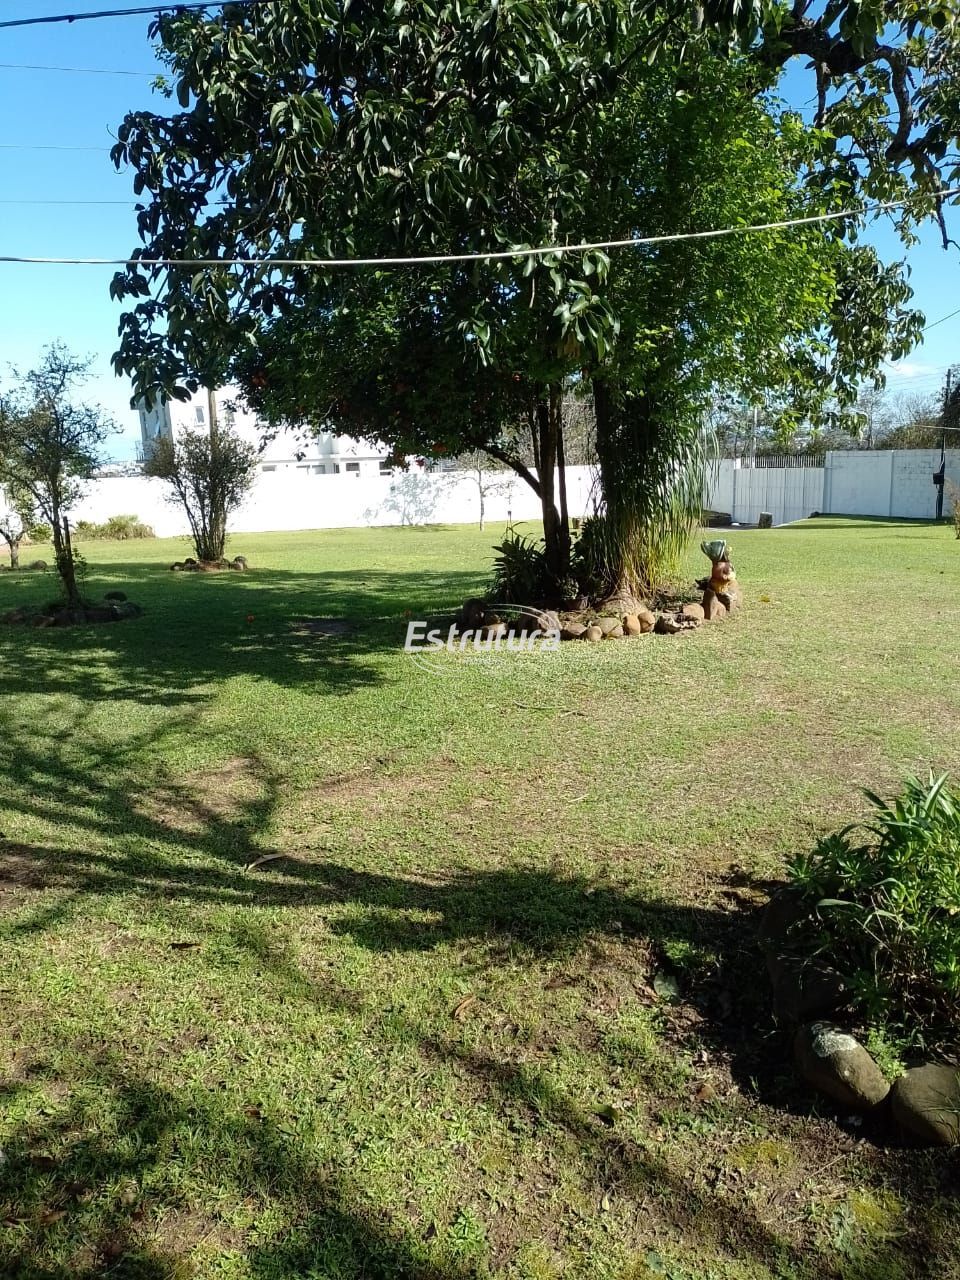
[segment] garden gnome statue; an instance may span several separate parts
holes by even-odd
[[[729,558],[729,547],[726,540],[717,540],[701,542],[701,549],[711,562],[712,567],[711,576],[698,581],[697,585],[704,591],[703,606],[707,617],[715,616],[717,600],[728,611],[733,609],[738,599],[738,591],[735,572]]]

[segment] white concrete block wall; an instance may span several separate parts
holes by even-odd
[[[936,491],[932,476],[939,469],[940,453],[939,449],[921,450],[835,452],[828,454],[823,509],[829,513],[919,519],[933,519],[936,511]],[[960,486],[960,450],[947,450],[946,455],[946,480]],[[944,504],[945,514],[950,509],[948,496]]]

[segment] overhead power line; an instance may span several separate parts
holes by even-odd
[[[0,263],[35,265],[59,265],[189,267],[298,267],[329,268],[409,266],[484,261],[498,261],[597,251],[621,248],[635,248],[656,244],[713,239],[819,224],[876,213],[910,204],[909,197],[840,211],[772,222],[701,231],[540,247],[516,246],[507,250],[397,257],[353,258],[277,258],[255,257],[233,258],[131,258],[30,257],[0,254]],[[960,195],[960,186],[939,192],[941,200]]]
[[[113,148],[100,146],[67,145],[51,144],[18,144],[0,143],[0,150],[20,150],[43,151],[74,152],[109,152]]]
[[[931,329],[960,314],[960,307],[958,309],[925,326],[922,332],[926,332]]]
[[[0,63],[0,70],[21,70],[35,72],[50,72],[87,74],[155,79],[160,72],[145,72],[129,70],[47,65],[39,64],[18,64]]]
[[[162,3],[146,6],[85,12],[8,20],[0,21],[0,29],[59,23],[72,23],[80,21],[142,15],[152,15],[167,12],[180,12],[204,10],[218,6],[209,0],[204,3],[188,0],[182,3]],[[257,4],[270,2],[268,0],[220,0],[241,7],[248,7]]]

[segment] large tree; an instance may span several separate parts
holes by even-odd
[[[551,483],[562,460],[559,405],[571,379],[592,380],[611,539],[611,584],[644,585],[683,532],[693,493],[676,482],[698,448],[699,404],[717,358],[792,384],[814,412],[828,400],[842,405],[888,352],[903,350],[916,330],[902,276],[855,242],[855,223],[838,224],[836,236],[798,232],[772,240],[686,244],[613,258],[578,253],[370,274],[351,267],[349,278],[289,259],[473,252],[656,232],[681,232],[894,199],[908,202],[895,216],[905,236],[920,217],[938,213],[956,139],[956,42],[947,7],[910,4],[705,5],[707,30],[698,34],[699,10],[625,1],[528,3],[524,0],[337,4],[329,0],[279,0],[268,6],[166,17],[156,25],[183,111],[131,114],[121,126],[115,159],[134,165],[143,246],[113,284],[116,295],[140,299],[123,319],[117,369],[134,375],[139,393],[168,394],[225,376],[238,354],[250,388],[309,416],[339,403],[343,423],[363,409],[361,431],[405,444],[413,434],[520,457],[513,443],[532,429],[551,562],[560,572],[566,553],[562,492]],[[812,62],[819,105],[813,122],[787,116],[771,135],[761,121],[781,69],[793,56]],[[347,373],[340,398],[318,395],[317,344]],[[776,306],[756,337],[754,322],[778,288],[781,272],[792,311]],[[741,36],[740,54],[721,62],[715,58],[717,30]],[[437,420],[414,415],[405,385],[437,408]],[[770,180],[764,187],[749,181],[755,160]],[[204,268],[149,259],[216,260]],[[705,300],[716,343],[706,331],[698,321]],[[304,338],[302,360],[287,339]]]
[[[66,514],[79,495],[84,481],[91,478],[100,460],[101,446],[114,425],[100,407],[78,402],[75,395],[89,372],[89,362],[70,353],[62,344],[55,343],[44,350],[39,366],[16,379],[13,388],[0,398],[0,483],[33,504],[51,528],[56,564],[68,605],[75,608],[82,603]]]

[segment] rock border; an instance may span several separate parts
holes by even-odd
[[[722,598],[709,589],[703,591],[702,603],[677,601],[657,611],[635,602],[631,612],[598,609],[556,610],[530,605],[500,605],[499,611],[482,598],[473,597],[466,600],[452,622],[458,632],[476,631],[482,639],[491,639],[512,633],[517,636],[528,635],[534,631],[558,632],[562,641],[584,641],[589,643],[637,637],[653,633],[660,635],[678,635],[696,630],[706,622],[724,619],[741,605],[742,598],[738,589]],[[515,610],[519,616],[507,620],[503,615]]]
[[[0,615],[0,624],[31,626],[38,628],[60,627],[117,622],[137,618],[143,615],[142,607],[129,601],[122,592],[112,591],[106,594],[104,605],[88,603],[76,608],[71,608],[60,602],[40,608],[22,606]]]
[[[248,559],[243,556],[238,556],[231,560],[225,558],[218,561],[199,561],[191,557],[172,563],[169,568],[171,572],[207,573],[229,571],[247,571],[249,567]]]

